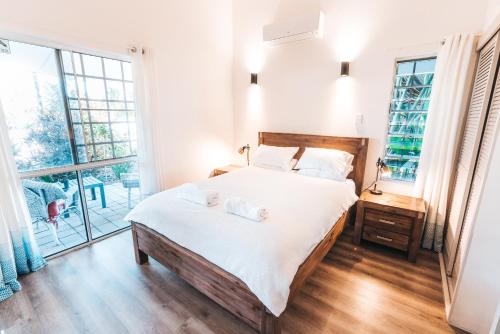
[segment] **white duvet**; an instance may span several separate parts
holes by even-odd
[[[176,197],[177,187],[149,197],[134,208],[125,219],[143,224],[155,230],[180,245],[196,253],[242,280],[259,299],[274,315],[279,316],[285,309],[289,294],[289,287],[299,267],[332,227],[338,219],[357,199],[353,181],[341,182],[299,175],[291,172],[276,171],[255,167],[247,167],[197,183],[200,188],[219,191],[219,205],[212,207],[206,207],[183,200]],[[224,200],[230,196],[239,196],[268,209],[268,218],[261,222],[256,222],[226,213],[223,208]]]

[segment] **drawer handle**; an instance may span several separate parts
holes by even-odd
[[[395,222],[383,219],[379,219],[379,222],[391,225],[395,225],[397,223]]]
[[[384,241],[391,242],[393,241],[393,239],[377,235],[376,238]]]

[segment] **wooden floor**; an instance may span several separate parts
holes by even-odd
[[[3,328],[7,333],[243,333],[255,332],[182,281],[153,259],[149,265],[139,266],[134,263],[130,230],[91,246],[52,260],[47,267],[36,273],[20,278],[24,289],[8,300],[0,304],[0,333]],[[444,310],[438,259],[435,253],[422,251],[416,265],[406,262],[404,255],[371,245],[358,246],[352,245],[352,230],[348,229],[343,235],[304,287],[301,293],[282,317],[283,333],[454,333],[444,319]]]

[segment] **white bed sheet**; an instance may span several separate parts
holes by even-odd
[[[270,170],[256,167],[247,167],[197,183],[200,188],[219,191],[220,203],[214,207],[205,207],[177,198],[175,188],[153,195],[136,206],[125,218],[148,226],[180,245],[196,253],[242,280],[259,299],[274,315],[279,316],[285,309],[289,294],[289,287],[299,267],[345,211],[357,200],[354,183],[350,180],[342,182],[299,175],[295,173]],[[228,196],[239,196],[264,207],[268,210],[268,218],[262,222],[255,222],[224,212],[223,203]]]

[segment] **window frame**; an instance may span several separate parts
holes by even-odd
[[[131,62],[131,57],[121,54],[70,46],[23,35],[4,33],[0,37],[0,39],[42,47],[54,49],[56,56],[57,68],[59,79],[59,84],[62,94],[65,114],[73,164],[61,166],[44,168],[28,171],[18,171],[19,179],[27,179],[50,175],[73,172],[76,173],[77,178],[80,204],[82,211],[81,213],[86,231],[87,241],[69,248],[60,251],[45,257],[46,261],[52,259],[111,237],[131,228],[131,226],[127,226],[104,235],[94,238],[92,236],[91,220],[89,215],[83,180],[83,171],[88,170],[116,165],[129,162],[133,162],[137,163],[137,154],[125,157],[106,159],[96,161],[80,162],[77,155],[78,154],[73,125],[71,111],[69,104],[69,96],[67,90],[62,55],[62,51],[74,52],[93,56],[126,62]],[[135,107],[132,111],[136,112]],[[135,85],[134,81],[131,82]]]
[[[393,62],[393,69],[391,79],[391,86],[388,105],[387,118],[385,123],[384,132],[384,139],[382,147],[380,156],[385,162],[387,147],[389,140],[390,118],[391,115],[392,101],[394,95],[395,87],[395,82],[397,74],[398,67],[398,63],[402,62],[423,60],[434,59],[437,61],[437,52],[433,52],[431,53],[423,53],[425,54],[396,57]],[[416,170],[415,175],[415,180],[393,179],[392,177],[382,176],[381,175],[380,179],[385,182],[389,182],[398,183],[406,185],[411,185],[415,184],[418,175],[420,164],[420,156],[418,160],[419,165]],[[422,139],[422,144],[425,134],[425,127],[427,126],[427,122],[426,122]],[[433,88],[434,83],[433,81],[432,88]],[[421,149],[421,154],[423,151]]]
[[[76,51],[65,49],[55,49],[58,57],[59,75],[62,82],[65,101],[66,116],[72,128],[68,127],[72,141],[71,145],[75,147],[74,158],[75,164],[85,164],[100,161],[112,161],[123,158],[137,158],[137,152],[133,155],[132,144],[129,115],[130,110],[136,113],[135,105],[136,107],[135,95],[133,100],[127,100],[125,84],[130,83],[134,85],[134,81],[125,79],[124,71],[122,62],[131,62],[128,61]],[[126,121],[111,121],[109,114],[107,122],[93,122],[90,113],[93,110],[105,110],[110,113],[109,103],[118,102],[125,104],[125,109],[119,109],[126,112]],[[94,160],[89,159],[85,162],[80,162],[78,154],[78,148],[83,147],[87,153],[90,146],[94,154],[96,154],[96,145],[111,145],[112,157],[108,159]],[[85,55],[93,57],[98,57],[102,59],[101,61],[103,76],[101,77],[86,74],[83,58]],[[94,99],[88,97],[88,91],[86,82],[88,78],[102,80],[104,85],[105,99]],[[122,78],[118,79],[109,78],[105,77],[105,68],[104,59],[116,60],[120,62]],[[108,99],[107,80],[119,82],[123,85],[124,99],[120,100]],[[92,140],[88,143],[80,144],[76,143],[74,124],[80,124],[84,132],[84,125],[89,125]],[[96,142],[94,136],[93,125],[102,124],[109,126],[110,140],[102,142]],[[128,140],[113,140],[112,124],[128,124]],[[131,155],[115,158],[115,144],[128,143]],[[77,97],[71,97],[68,92],[66,77],[69,75],[74,78],[77,89]],[[72,114],[73,109],[81,112],[86,111],[89,115],[89,121],[85,122],[80,115],[80,122],[74,122]],[[63,52],[68,52],[71,56],[71,62],[73,73],[66,72],[64,67]],[[85,98],[81,99],[78,90],[78,83],[77,78],[82,78],[85,86]],[[76,73],[73,54],[78,54],[80,58],[82,73],[80,74]],[[106,103],[107,109],[91,108],[89,107],[89,101],[100,102]],[[76,100],[79,108],[71,108],[69,100]],[[81,100],[86,101],[87,108],[81,108]],[[127,105],[131,103],[134,103],[134,109],[129,109]],[[137,127],[136,117],[134,117],[134,123]],[[135,145],[137,149],[137,139]]]
[[[111,51],[106,51],[98,48],[94,49],[73,45],[63,43],[52,40],[21,34],[9,32],[4,32],[0,35],[0,39],[54,49],[57,55],[56,60],[58,63],[58,72],[61,88],[60,88],[63,95],[65,112],[67,122],[71,123],[71,109],[69,105],[66,83],[64,77],[64,70],[62,56],[62,51],[66,51],[79,53],[87,55],[122,61],[132,63],[132,57],[125,53],[119,53]],[[32,171],[17,171],[21,179],[32,177],[32,175],[40,176],[42,171],[48,174],[55,170],[54,175],[58,170],[69,171],[66,167],[69,168],[78,166],[88,164],[89,168],[104,167],[103,163],[110,165],[137,160],[137,154],[125,157],[107,159],[91,162],[86,162],[80,163],[73,151],[73,147],[77,147],[75,141],[75,134],[72,124],[68,124],[68,131],[73,161],[72,165],[39,169]],[[78,170],[87,169],[87,168],[78,168]]]

